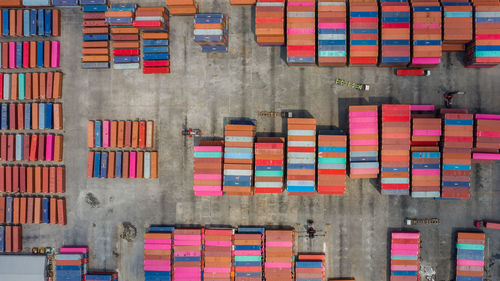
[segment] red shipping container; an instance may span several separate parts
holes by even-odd
[[[57,199],[57,208],[58,224],[61,225],[66,225],[66,202],[64,198],[62,199]]]
[[[56,167],[54,166],[50,167],[49,168],[49,193],[56,193]]]
[[[56,192],[59,193],[64,193],[65,191],[65,168],[64,166],[60,166],[56,168]]]
[[[11,191],[14,192],[19,192],[19,166],[16,165],[12,167],[12,187]]]

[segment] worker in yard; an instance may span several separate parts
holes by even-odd
[[[313,228],[314,221],[312,220],[308,220],[307,223],[308,223],[307,232],[309,238],[312,239],[315,237],[316,231],[314,227]]]
[[[446,93],[443,95],[444,97],[445,104],[446,108],[451,108],[452,106],[452,100],[455,95],[462,95],[466,93],[462,92],[456,91],[454,92]]]

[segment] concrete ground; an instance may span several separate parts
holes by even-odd
[[[234,117],[257,118],[257,132],[282,132],[282,120],[278,118],[258,118],[258,111],[305,110],[316,118],[318,125],[347,128],[347,105],[401,103],[442,105],[442,95],[444,91],[461,90],[468,94],[456,98],[456,107],[468,108],[471,112],[500,113],[498,90],[500,86],[498,67],[491,69],[464,69],[461,54],[444,54],[442,65],[434,69],[430,77],[396,77],[390,68],[350,68],[289,67],[283,60],[283,47],[257,47],[252,29],[254,13],[250,6],[230,6],[227,1],[205,0],[200,12],[223,12],[230,16],[230,52],[223,54],[205,54],[193,40],[192,31],[193,17],[171,17],[171,75],[146,75],[134,70],[84,70],[80,69],[81,15],[79,9],[62,9],[62,60],[64,100],[64,162],[67,168],[68,225],[63,227],[48,225],[31,225],[24,227],[24,250],[37,246],[88,245],[90,249],[90,269],[118,270],[123,281],[143,280],[143,234],[150,224],[248,225],[295,226],[298,232],[296,252],[319,251],[327,253],[327,277],[353,276],[358,280],[373,281],[388,280],[388,247],[389,231],[403,228],[404,217],[441,218],[439,226],[416,226],[422,235],[422,263],[437,271],[436,280],[454,279],[455,231],[472,229],[473,219],[500,219],[500,164],[475,166],[472,181],[472,199],[461,201],[441,201],[381,196],[376,183],[368,180],[348,180],[346,196],[293,197],[285,195],[259,195],[248,197],[194,198],[192,190],[192,140],[181,136],[182,124],[202,129],[205,136],[223,136],[223,118]],[[157,180],[86,179],[87,147],[86,126],[88,119],[139,119],[154,119],[156,126],[156,147],[159,152],[160,176]],[[486,231],[488,243],[486,263],[488,280],[500,280],[500,232]],[[336,76],[349,81],[370,84],[369,93],[335,85]],[[314,219],[320,236],[311,241],[304,237],[304,225],[307,219]],[[136,239],[122,239],[123,223],[136,230]],[[140,0],[142,6],[165,4],[162,0]]]

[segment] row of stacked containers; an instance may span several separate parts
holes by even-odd
[[[318,137],[318,162],[317,166],[318,172],[318,186],[317,188],[318,194],[329,194],[342,195],[345,193],[346,173],[346,155],[347,149],[346,147],[347,137],[343,131],[332,131],[320,130]]]
[[[255,9],[255,31],[257,44],[264,46],[281,45],[285,45],[285,34],[284,30],[285,14],[285,0],[258,0]]]
[[[381,51],[380,66],[407,66],[410,62],[410,6],[406,0],[398,2],[382,0],[380,3],[381,17]]]
[[[254,154],[253,150],[254,146],[255,130],[255,124],[251,121],[242,121],[234,120],[225,126],[224,167],[223,190],[226,195],[253,195],[253,178]]]
[[[411,117],[410,105],[382,105],[382,125],[381,172],[381,193],[387,195],[410,195],[410,178],[409,173],[410,155]]]
[[[390,270],[391,274],[390,279],[392,281],[416,281],[420,280],[419,271],[420,273],[420,233],[416,232],[392,232],[391,235],[390,262]]]
[[[473,1],[474,8],[468,1],[451,0],[397,1],[368,1],[350,0],[348,9],[344,0],[327,1],[319,0],[316,13],[316,6],[314,2],[300,0],[287,2],[287,15],[284,19],[284,2],[271,2],[264,0],[257,2],[255,27],[256,39],[259,45],[287,45],[287,61],[289,65],[310,65],[316,63],[321,66],[345,66],[347,62],[347,46],[349,46],[349,65],[358,66],[393,66],[434,67],[441,62],[442,52],[466,51],[466,67],[490,67],[500,63],[498,51],[500,36],[496,22],[498,18],[495,12],[500,11],[500,4],[486,1]],[[347,10],[349,14],[349,33],[347,29]],[[283,27],[286,20],[286,44]]]
[[[258,227],[240,227],[236,230],[229,228],[210,229],[200,228],[176,228],[169,226],[151,226],[149,230],[145,235],[144,246],[144,272],[146,281],[161,280],[213,280],[258,281],[262,280],[279,281],[293,280],[294,273],[302,278],[315,278],[314,280],[325,280],[324,254],[308,254],[300,255],[296,263],[294,250],[295,236],[295,230],[281,229],[271,230]]]
[[[288,118],[288,122],[287,127],[288,131],[287,154],[287,190],[290,195],[314,195],[315,190],[316,144],[316,120],[313,118]]]
[[[378,121],[378,107],[376,106],[349,106],[349,127],[350,163],[350,178],[377,178],[379,173],[378,150],[379,150]]]
[[[83,27],[82,31],[83,35],[82,50],[82,68],[87,69],[105,69],[110,67],[109,43],[110,39],[109,29],[109,25],[106,21],[105,13],[108,9],[107,4],[94,4],[96,3],[88,4],[82,4],[83,16]],[[103,1],[95,1],[97,3]]]
[[[349,60],[349,64],[353,66],[376,66],[378,62],[378,54],[379,30],[378,25],[379,19],[378,4],[378,0],[371,0],[367,1],[363,0],[349,0],[349,13],[350,29]]]
[[[290,65],[314,65],[316,62],[316,40],[315,36],[316,30],[316,4],[315,0],[287,0],[287,7],[286,29],[287,37],[287,63]]]
[[[284,138],[276,137],[258,137],[255,146],[255,193],[282,193],[283,188],[284,168]]]
[[[411,0],[413,24],[412,33],[412,57],[411,66],[422,67],[432,67],[440,64],[442,51],[442,15],[441,6],[438,0],[427,0],[423,1]]]
[[[378,106],[349,106],[349,160],[351,178],[377,178],[381,172],[381,193],[387,195],[410,195],[417,198],[470,199],[470,183],[472,163],[490,163],[494,160],[500,160],[500,115],[477,114],[476,147],[473,147],[474,139],[473,115],[464,110],[452,110],[442,109],[439,118],[433,115],[434,106],[418,105],[382,105],[381,144],[379,148]],[[345,194],[347,163],[347,135],[341,130],[316,130],[316,121],[312,118],[287,118],[287,143],[282,137],[257,137],[257,142],[253,143],[256,132],[254,121],[232,121],[226,126],[225,141],[201,141],[194,149],[194,190],[196,195],[205,196],[240,195],[252,195],[256,193],[283,193],[285,176],[288,195]],[[285,144],[287,156],[285,170],[284,151]]]
[[[461,232],[457,232],[457,242],[456,247],[457,251],[456,268],[456,281],[482,281],[484,274],[485,242],[485,233]]]
[[[476,0],[471,1],[474,7],[474,41],[466,46],[465,61],[467,67],[492,67],[500,63],[500,19],[499,15],[500,9],[500,3],[486,0]]]
[[[347,63],[347,54],[346,43],[347,37],[346,4],[344,0],[318,0],[317,38],[318,42],[317,52],[318,58],[318,65],[323,66],[345,66]]]
[[[112,50],[113,58],[113,69],[139,69],[139,49],[140,45],[139,40],[139,29],[134,27],[133,26],[134,16],[137,8],[137,4],[111,4],[109,10],[105,12],[106,21],[111,27],[111,37],[113,52]]]
[[[473,146],[473,114],[453,114],[449,113],[444,115],[444,143],[442,153],[443,162],[442,173],[442,192],[441,196],[444,198],[457,199],[466,199],[470,198],[470,185],[471,167],[472,163],[471,154]]]
[[[439,147],[439,142],[442,134],[441,125],[441,118],[425,117],[425,114],[418,114],[413,117],[413,126],[411,146],[412,160],[412,169],[411,196],[417,198],[435,198],[440,197],[441,175],[441,153]]]

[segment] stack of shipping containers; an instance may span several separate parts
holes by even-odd
[[[242,195],[249,196],[254,194],[252,189],[253,183],[252,179],[253,173],[253,166],[254,152],[253,152],[255,132],[255,123],[252,121],[242,121],[234,120],[225,126],[224,170],[224,175],[223,190],[226,195]]]
[[[158,178],[158,151],[143,151],[146,149],[152,149],[154,146],[154,122],[143,120],[135,121],[97,120],[88,122],[88,147],[100,149],[89,151],[88,156],[87,177],[102,178]],[[133,148],[133,151],[117,151],[116,148]]]
[[[55,257],[55,272],[57,280],[85,280],[84,278],[88,271],[88,266],[89,252],[88,247],[64,247],[59,249],[59,253]]]
[[[202,243],[203,229],[195,228],[191,228],[189,229],[174,229],[173,234],[174,245],[173,272],[173,281],[202,281]]]
[[[390,280],[395,281],[416,281],[420,280],[419,271],[420,273],[420,234],[417,232],[391,232],[391,249],[390,253],[391,259],[390,267],[391,275]]]
[[[62,122],[62,103],[40,103],[29,102],[25,103],[2,103],[0,106],[1,117],[0,118],[0,130],[45,130],[49,129],[58,130],[62,130],[63,125]],[[23,92],[18,93],[22,96],[23,101],[25,97],[25,93],[24,89],[19,89]],[[25,79],[23,76],[19,75],[21,79]],[[17,97],[13,97],[13,99],[17,99]],[[12,74],[13,76],[18,74]],[[12,94],[18,94],[13,92]],[[50,93],[51,97],[53,93]]]
[[[283,189],[284,171],[284,139],[279,137],[259,137],[255,145],[255,193],[282,193]]]
[[[318,194],[326,194],[341,195],[345,194],[346,174],[346,146],[347,136],[342,134],[342,132],[334,131],[319,131],[318,140]]]
[[[142,36],[143,44],[143,74],[166,73],[170,73],[170,67],[169,42],[169,19],[167,10],[163,7],[155,7],[141,8],[143,7],[137,9],[136,16],[134,23],[134,27],[137,27],[143,30]]]
[[[500,145],[500,115],[486,114],[475,114],[476,124],[476,130],[474,151],[476,156],[477,152],[482,153],[497,154],[499,153]]]
[[[0,100],[34,100],[47,101],[53,99],[62,99],[62,72],[44,72],[40,73],[37,72],[33,73],[0,73]],[[27,116],[31,116],[31,107],[40,107],[39,106],[25,105],[24,113],[25,112]],[[25,122],[25,129],[37,128],[38,122],[31,124]],[[57,123],[56,118],[60,114],[55,114],[54,118],[54,122]],[[54,112],[57,112],[57,106],[54,106]],[[37,118],[36,114],[31,118]],[[62,124],[62,119],[58,121]]]
[[[408,3],[406,0],[399,2],[382,0],[381,3],[381,53],[380,66],[407,66],[410,62],[410,8]]]
[[[5,157],[1,158],[9,161],[49,161],[62,162],[62,150],[63,136],[54,134],[30,134],[24,133],[22,134],[1,134],[0,138],[6,141],[1,143],[0,150]]]
[[[29,10],[15,9],[3,9],[0,13],[1,26],[0,31],[0,36],[5,37],[21,37],[40,36],[45,37],[56,36],[60,36],[60,10],[54,9],[33,9]]]
[[[446,113],[444,116],[444,139],[442,153],[443,153],[441,195],[443,198],[454,199],[470,199],[471,155],[473,143],[473,114],[458,114]]]
[[[171,275],[172,267],[171,269],[172,251],[172,234],[173,228],[169,227],[152,227],[144,236],[144,275],[145,281],[167,280],[171,280]]]
[[[382,147],[381,156],[382,164],[381,185],[381,193],[385,195],[410,195],[410,166],[410,157],[409,153],[410,149],[411,122],[411,114],[410,105],[382,105]]]
[[[195,0],[166,0],[166,4],[171,15],[195,15],[198,11],[198,3],[195,2]]]
[[[228,21],[224,14],[196,14],[194,20],[194,41],[201,45],[202,52],[228,52],[228,39],[229,41],[228,32],[229,28],[228,25]]]
[[[284,23],[285,19],[285,1],[283,0],[278,1],[270,0],[258,0],[255,9],[255,28],[256,40],[259,45],[284,45],[285,43]]]
[[[441,173],[441,154],[439,148],[439,142],[441,138],[441,118],[413,118],[412,144],[412,169],[411,196],[418,198],[440,198]]]
[[[21,252],[23,248],[22,239],[22,225],[2,225],[0,228],[0,253],[16,253]]]
[[[484,271],[485,237],[485,233],[477,233],[457,232],[457,242],[456,247],[457,251],[456,268],[456,281],[482,281],[484,276]]]
[[[139,69],[139,52],[140,54],[139,32],[138,28],[133,27],[133,23],[135,12],[137,8],[137,4],[111,4],[110,9],[105,13],[106,21],[111,27],[111,36],[113,52],[113,69]]]
[[[265,280],[270,281],[289,281],[293,280],[293,271],[294,249],[293,247],[295,239],[295,235],[294,230],[265,230]]]
[[[377,178],[379,173],[378,151],[379,147],[378,138],[378,108],[375,104],[374,106],[349,106],[349,126],[350,148],[350,178]]]
[[[314,0],[289,0],[287,3],[287,47],[287,61],[288,65],[314,65],[316,61],[316,4]]]
[[[232,249],[233,229],[206,229],[204,235],[204,259],[203,280],[224,281],[230,281],[233,274],[232,269]]]
[[[222,185],[223,149],[223,141],[207,141],[201,140],[198,146],[194,146],[194,170],[193,175],[194,177],[193,188],[195,196],[223,196]]]
[[[346,19],[346,4],[345,0],[318,0],[318,18],[317,22],[318,42],[318,66],[345,66],[347,62],[347,55],[346,42],[347,38]]]
[[[9,196],[5,197],[0,197],[0,203],[4,210],[0,214],[3,216],[0,220],[8,224],[53,224],[66,225],[66,215],[65,200],[64,198],[50,197],[35,197],[23,195],[22,197],[13,197]],[[49,193],[44,187],[44,193]],[[17,192],[15,191],[5,191],[8,192]],[[36,193],[43,193],[40,191]]]
[[[313,118],[288,118],[288,123],[287,127],[288,131],[287,148],[287,190],[289,195],[315,195],[316,145],[316,120]]]
[[[262,261],[264,228],[254,228],[240,227],[234,237],[233,247],[234,263],[234,281],[258,281],[263,280],[262,275]]]
[[[304,280],[325,281],[325,254],[299,254],[295,266],[295,280],[299,281]]]
[[[493,67],[500,63],[500,56],[498,52],[500,48],[500,36],[497,31],[500,27],[500,17],[497,16],[500,11],[500,4],[496,1],[477,1],[472,1],[474,8],[474,17],[475,21],[474,28],[474,41],[467,46],[465,56],[465,63],[467,68],[478,67]]]
[[[83,32],[82,55],[82,68],[87,69],[97,69],[108,68],[110,67],[109,44],[109,26],[105,19],[105,13],[108,9],[107,0],[99,1],[83,0],[85,1],[80,1],[83,11]]]
[[[472,41],[473,37],[473,27],[472,6],[468,1],[450,0],[441,0],[441,4],[443,11],[443,45],[442,47],[444,52],[449,51],[464,51],[466,45]]]
[[[349,66],[376,66],[378,62],[378,36],[379,21],[378,14],[378,2],[375,0],[349,0],[350,18],[350,37]]]
[[[58,68],[60,65],[60,42],[56,41],[33,41],[27,42],[3,42],[1,46],[2,56],[1,64],[4,69],[9,68],[9,69],[32,68]]]
[[[415,67],[433,67],[439,65],[442,53],[442,15],[440,3],[436,0],[420,1],[414,0],[411,1],[413,22],[412,31],[412,58],[411,65]]]
[[[109,151],[89,151],[88,156],[87,177],[100,178],[145,178],[147,179],[158,178],[158,151],[121,151],[111,150]]]
[[[150,73],[170,73],[169,33],[164,31],[162,32],[142,32],[142,42],[144,46],[144,50],[151,51],[164,52],[162,53],[151,53],[147,57],[145,53],[144,58],[148,59],[143,61],[143,73],[149,74]]]

